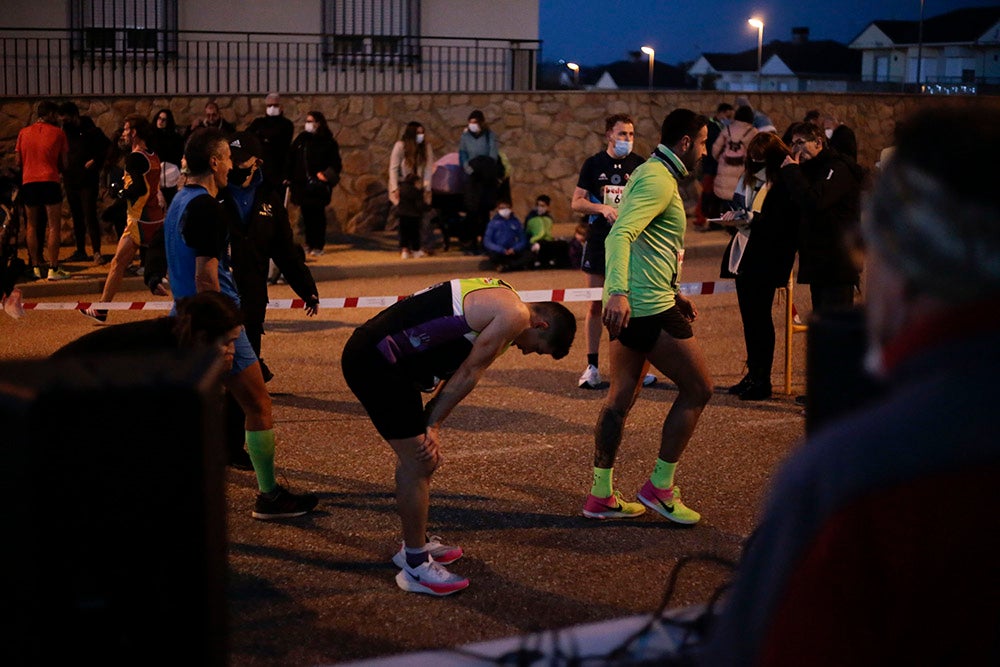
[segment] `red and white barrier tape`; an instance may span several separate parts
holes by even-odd
[[[46,311],[83,310],[90,308],[119,311],[129,310],[136,311],[169,311],[173,305],[173,300],[137,302],[29,302],[23,303],[25,310]],[[602,288],[571,288],[548,290],[519,290],[518,293],[525,302],[555,301],[560,302],[585,302],[602,300]],[[405,298],[405,296],[377,296],[375,297],[343,297],[319,299],[319,308],[324,309],[367,308],[385,308]],[[679,290],[687,296],[709,295],[735,291],[735,283],[731,281],[713,281],[696,283],[682,283]],[[267,310],[302,309],[306,305],[302,299],[271,299],[267,305]]]

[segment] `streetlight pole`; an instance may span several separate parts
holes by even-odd
[[[758,33],[757,62],[757,74],[758,92],[762,92],[762,39],[764,24],[761,19],[755,17],[748,19],[749,25],[757,29]]]
[[[655,50],[650,46],[641,46],[641,52],[647,54],[649,58],[648,86],[650,89],[653,87],[654,65]]]
[[[573,72],[573,78],[574,88],[579,87],[579,82],[578,77],[580,68],[578,64],[573,62],[568,62],[565,66]]]
[[[920,0],[920,14],[918,26],[918,47],[917,58],[916,81],[918,92],[923,92],[921,84],[922,68],[923,29],[924,0]]]

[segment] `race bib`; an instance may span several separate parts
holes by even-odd
[[[622,201],[625,188],[625,185],[606,185],[604,188],[604,204],[616,209],[619,208]]]

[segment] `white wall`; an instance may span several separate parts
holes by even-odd
[[[513,39],[539,39],[539,0],[505,0],[501,2],[494,0],[422,0],[422,33],[427,36],[486,37]]]
[[[4,0],[3,8],[0,12],[0,25],[11,28],[68,28],[68,6],[65,0]]]

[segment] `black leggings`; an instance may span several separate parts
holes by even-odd
[[[326,237],[326,224],[325,205],[314,203],[304,203],[300,206],[304,231],[304,235],[306,244],[310,249],[319,250],[324,248]]]
[[[761,383],[770,384],[775,344],[775,331],[772,315],[772,307],[776,288],[766,284],[737,277],[735,281],[740,312],[742,321],[747,358],[748,373],[753,380]]]
[[[399,216],[399,248],[415,251],[420,250],[421,246],[420,230],[422,218],[414,216]]]

